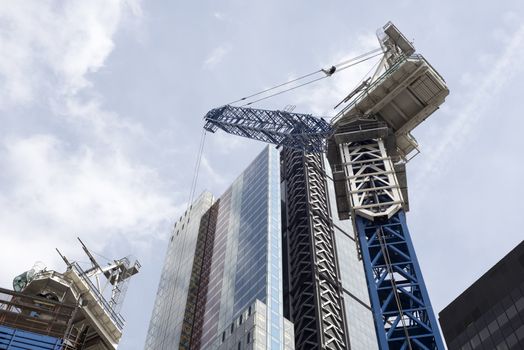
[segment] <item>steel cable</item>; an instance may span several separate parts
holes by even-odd
[[[326,72],[324,69],[320,69],[315,71],[301,76],[291,80],[274,86],[252,94],[239,99],[228,103],[229,105],[237,103],[268,92],[279,88],[293,83],[322,72]],[[326,73],[326,75],[321,78],[326,78],[334,74],[338,71],[343,70],[349,67],[343,67],[347,64],[355,61],[367,56],[372,55],[380,51],[380,54],[382,54],[382,49],[380,48],[375,49],[360,55],[333,65],[336,69],[334,73],[330,74]],[[321,80],[320,78],[316,78],[312,82],[316,81]],[[308,85],[307,84],[303,84],[298,86]],[[247,103],[243,106],[248,105]],[[375,55],[371,57],[376,57]],[[248,104],[256,103],[254,102]],[[293,90],[294,88],[290,89]]]
[[[276,96],[296,89],[327,78],[332,75],[327,75],[309,81],[278,92],[269,95],[247,103],[240,106],[240,107],[248,106],[256,103]],[[367,57],[352,64],[347,65],[342,68],[336,70],[333,75],[344,70],[366,61],[383,54],[381,51],[380,53]]]

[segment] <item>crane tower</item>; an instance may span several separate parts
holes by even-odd
[[[351,219],[359,241],[359,251],[363,261],[380,349],[445,349],[406,223],[406,213],[409,209],[405,164],[418,152],[418,144],[410,132],[443,104],[449,91],[443,78],[421,55],[416,54],[413,46],[392,23],[388,22],[379,32],[378,37],[384,54],[375,74],[353,91],[340,103],[348,103],[328,124],[323,119],[284,111],[270,111],[228,106],[213,110],[206,115],[205,129],[212,132],[221,129],[230,133],[308,152],[326,151],[333,177],[339,219]]]

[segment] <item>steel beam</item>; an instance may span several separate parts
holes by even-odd
[[[381,350],[419,349],[430,350],[445,349],[422,275],[406,223],[405,213],[401,210],[388,219],[373,220],[357,215],[354,219],[361,247],[361,251],[365,269],[377,333]]]

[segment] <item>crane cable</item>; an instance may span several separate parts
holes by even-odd
[[[329,73],[327,70],[321,69],[315,71],[301,76],[286,82],[278,84],[274,86],[252,94],[231,102],[227,104],[230,105],[247,100],[251,98],[268,92],[290,84],[296,82],[314,75],[323,71],[326,75],[321,78],[329,77],[338,71],[343,70],[350,67],[343,67],[350,63],[363,58],[370,55],[375,54],[378,52],[382,53],[382,48],[378,48],[347,60],[340,62],[330,68],[336,67],[336,69],[333,73]],[[320,80],[322,80],[318,78],[310,82],[314,82]],[[258,100],[244,105],[243,106],[251,104],[260,100]],[[307,84],[303,84],[294,88],[297,88]],[[353,66],[353,64],[349,66]],[[293,88],[289,90],[293,90]],[[360,61],[363,62],[364,60]],[[273,95],[269,96],[272,97]]]
[[[334,74],[357,65],[358,64],[369,60],[375,57],[382,55],[382,52],[365,58],[361,60],[336,70],[333,74],[323,76],[292,87],[288,89],[279,91],[267,96],[262,97],[254,101],[249,102],[240,106],[243,107],[248,106],[267,99],[273,97],[277,96],[282,94],[299,88],[316,82],[320,80],[328,78]]]
[[[317,78],[298,85],[292,87],[287,89],[283,90],[277,92],[250,102],[241,105],[241,107],[248,106],[256,103],[273,97],[299,88],[327,78],[333,75],[346,69],[373,58],[383,54],[381,51],[380,53],[370,56],[353,63],[347,65],[337,69],[334,73]],[[338,66],[333,66],[336,67]]]
[[[306,82],[261,98],[243,105],[241,106],[246,106],[284,93],[315,82],[329,77],[334,74],[363,62],[383,54],[381,47],[365,53],[332,66],[330,69],[335,68],[335,70],[330,73],[323,69],[318,70],[308,74],[303,75],[287,82],[279,84],[275,86],[250,95],[229,103],[232,104],[240,102],[276,89],[283,86],[288,85],[316,74],[323,71],[326,75]],[[194,170],[194,172],[186,210],[187,211],[191,205],[193,200],[198,180],[200,166],[203,156],[203,151],[205,143],[206,130],[202,128],[202,132]]]
[[[392,268],[392,262],[387,245],[388,244],[385,240],[383,231],[382,227],[377,230],[377,238],[378,236],[381,252],[386,264],[386,270],[390,277],[390,281],[391,287],[393,291],[396,304],[403,330],[407,341],[408,349],[413,350],[409,333],[404,316],[405,315],[400,298],[398,291],[399,288],[396,283],[393,269]]]
[[[205,139],[207,131],[203,128],[202,129],[201,138],[197,155],[197,159],[195,165],[193,177],[188,201],[186,211],[188,210],[192,203],[198,179],[199,172],[201,161],[203,157],[203,151],[205,143]]]

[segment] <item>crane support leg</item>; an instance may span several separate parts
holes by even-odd
[[[350,215],[359,240],[359,246],[367,281],[380,350],[445,350],[443,343],[406,223],[407,196],[402,192],[405,185],[399,178],[398,171],[403,169],[403,163],[395,152],[394,144],[388,143],[388,135],[392,134],[378,124],[374,125],[367,119],[366,124],[360,123],[356,132],[335,135],[335,139],[340,141],[337,148],[339,162],[334,171],[335,189],[339,191],[339,198],[350,204]]]
[[[445,349],[438,328],[436,319],[431,306],[429,297],[415,253],[406,223],[405,214],[401,209],[390,218],[386,218],[371,220],[358,215],[354,218],[360,242],[374,318],[381,350],[414,349]]]

